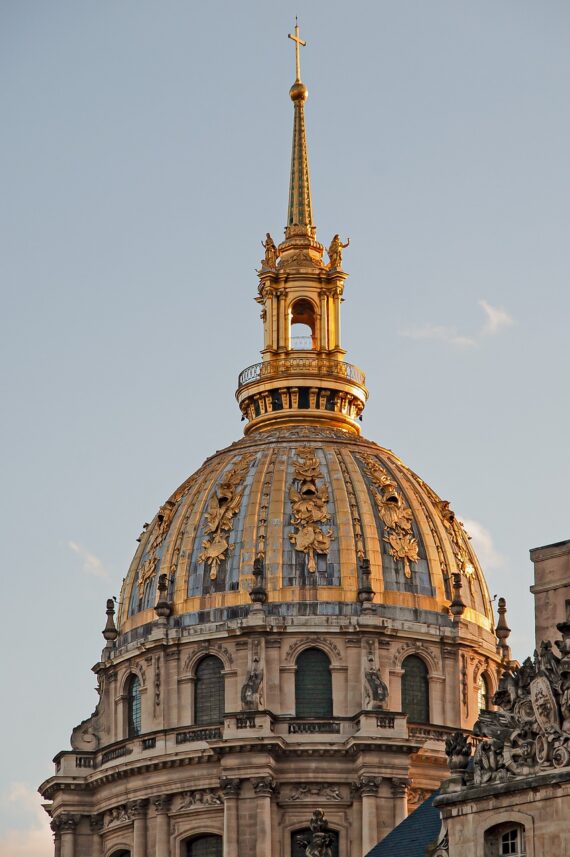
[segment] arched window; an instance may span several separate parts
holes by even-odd
[[[316,327],[315,310],[312,302],[306,299],[300,299],[295,302],[291,308],[291,349],[296,350],[311,350],[317,348],[316,335]]]
[[[303,651],[296,660],[295,686],[296,718],[325,718],[333,716],[332,683],[329,658],[321,649],[310,648]]]
[[[134,674],[129,677],[127,684],[127,733],[128,737],[134,737],[141,734],[141,686],[140,679]]]
[[[310,828],[296,830],[291,833],[291,857],[305,857],[306,853],[306,847],[301,844],[303,840],[305,841],[312,842],[313,834]],[[331,847],[332,857],[339,857],[339,835],[337,831],[331,830],[329,832],[332,838]]]
[[[496,825],[485,832],[485,855],[491,857],[526,857],[525,834],[525,830],[524,825],[512,822],[504,822],[504,823]]]
[[[195,725],[220,723],[223,719],[225,709],[223,665],[219,658],[212,656],[206,656],[200,661],[196,670],[194,718]]]
[[[221,836],[212,834],[208,834],[195,837],[188,842],[186,848],[186,853],[187,857],[222,857],[223,851],[223,840]]]
[[[427,668],[423,660],[419,656],[411,655],[403,660],[402,667],[404,672],[402,678],[402,711],[408,715],[408,721],[415,723],[429,723],[429,697],[428,674]]]
[[[477,692],[477,701],[479,710],[489,710],[489,688],[488,681],[485,675],[481,674],[478,681]]]

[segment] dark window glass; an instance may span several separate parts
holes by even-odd
[[[298,840],[301,839],[312,843],[312,831],[308,828],[297,830],[292,832],[291,837],[291,857],[305,857],[306,853],[306,848],[301,845]],[[329,830],[330,833],[333,838],[331,845],[332,857],[339,857],[339,835],[337,831]]]
[[[429,696],[427,667],[421,658],[411,655],[404,660],[402,666],[404,673],[402,677],[402,711],[408,715],[408,721],[415,723],[429,723]]]
[[[129,678],[127,691],[128,707],[128,737],[133,737],[141,734],[141,704],[140,681],[138,677],[134,675]]]
[[[222,674],[223,664],[217,657],[207,656],[199,662],[196,672],[195,695],[195,725],[209,724],[222,722],[225,709],[224,698],[224,678]]]
[[[223,845],[222,837],[217,835],[203,835],[195,838],[188,842],[186,851],[187,857],[222,857]]]
[[[325,718],[333,716],[332,683],[329,659],[325,653],[318,649],[311,648],[304,651],[300,654],[296,662],[295,686],[296,716],[300,718]]]

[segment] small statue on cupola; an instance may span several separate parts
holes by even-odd
[[[274,269],[277,265],[278,251],[276,246],[270,234],[267,232],[265,241],[260,241],[265,250],[265,255],[264,259],[261,264],[268,268]]]
[[[348,247],[350,243],[350,238],[348,238],[346,244],[342,243],[338,234],[335,234],[327,251],[329,258],[329,269],[342,268],[342,251]]]

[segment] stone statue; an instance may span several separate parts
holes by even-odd
[[[374,664],[373,656],[368,657],[368,667],[365,672],[365,677],[368,685],[367,689],[371,700],[371,707],[375,709],[383,708],[383,704],[386,700],[388,696],[388,689],[386,684],[381,677],[380,670]]]
[[[329,263],[329,269],[342,268],[342,251],[349,246],[350,242],[349,237],[346,244],[342,243],[338,234],[335,234],[328,249]]]
[[[277,265],[278,251],[276,246],[270,234],[266,232],[266,240],[261,242],[265,250],[265,256],[261,263],[266,267],[274,269]]]
[[[333,837],[328,828],[328,822],[325,818],[322,810],[318,809],[314,811],[309,825],[312,833],[312,842],[299,836],[297,840],[299,844],[305,851],[306,857],[332,857],[332,851]]]
[[[260,708],[260,690],[263,677],[263,672],[260,668],[258,658],[254,659],[253,667],[248,673],[246,680],[241,689],[242,710],[255,710]]]
[[[533,659],[527,657],[521,665],[514,665],[503,673],[492,702],[502,710],[481,712],[473,733],[486,739],[478,745],[473,762],[473,780],[475,784],[501,782],[542,772],[550,768],[557,769],[570,765],[570,604],[566,620],[556,625],[564,639],[555,642],[561,657],[552,652],[552,642],[542,642]]]

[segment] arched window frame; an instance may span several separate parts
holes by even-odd
[[[483,849],[486,854],[492,848],[491,854],[495,857],[533,857],[534,851],[532,844],[530,831],[519,813],[511,813],[505,816],[500,815],[494,819],[495,823],[485,830],[483,836]]]
[[[223,837],[218,833],[206,831],[193,836],[185,841],[183,852],[184,857],[200,857],[199,852],[198,855],[193,853],[195,845],[201,840],[209,839],[212,840],[216,839],[216,850],[211,852],[212,857],[222,857],[223,853]]]
[[[194,674],[193,713],[192,711],[194,725],[218,725],[223,722],[223,718],[225,711],[225,689],[224,662],[216,655],[208,654],[198,659],[194,667]],[[208,659],[216,660],[219,664],[219,684],[221,704],[218,708],[219,718],[214,711],[211,719],[205,719],[200,710],[202,703],[200,681],[206,680],[206,677],[200,677],[200,670]]]
[[[319,339],[320,335],[319,310],[313,301],[309,297],[303,296],[297,296],[290,302],[288,313],[288,327],[289,341],[288,345],[291,350],[298,350],[302,351],[319,349],[320,345]],[[294,342],[295,336],[293,327],[297,324],[302,324],[307,326],[311,330],[311,334],[306,337],[311,339],[311,348],[296,348]],[[302,313],[298,310],[294,310],[300,306],[306,305],[309,313]]]
[[[135,672],[131,672],[127,677],[124,686],[124,692],[125,704],[124,708],[125,716],[125,733],[126,737],[131,738],[138,737],[142,732],[142,682],[140,676]],[[135,696],[132,689],[136,687],[136,694]]]
[[[430,666],[420,654],[414,651],[410,651],[402,661],[401,668],[402,672],[401,683],[401,708],[403,713],[408,713],[408,723],[430,723],[432,715],[432,701],[430,698]],[[406,670],[406,662],[413,659],[416,662],[421,663],[425,672],[423,676],[425,683],[424,685],[425,689],[424,704],[426,715],[425,719],[412,716],[406,710],[405,704]]]
[[[477,687],[477,701],[478,711],[483,710],[489,710],[491,705],[491,701],[490,684],[489,679],[486,673],[482,672],[478,678]]]
[[[308,646],[300,651],[297,655],[295,662],[295,716],[299,719],[325,719],[334,716],[334,700],[332,674],[332,664],[329,654],[321,648],[317,646]],[[310,714],[303,713],[303,706],[300,706],[300,680],[299,663],[306,659],[307,655],[313,652],[317,652],[322,658],[323,667],[326,659],[329,674],[328,683],[330,690],[328,696],[328,705],[325,710],[324,705],[320,713]]]

